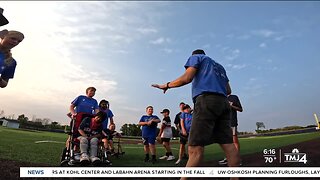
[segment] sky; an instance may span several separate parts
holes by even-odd
[[[256,122],[264,122],[266,129],[297,125],[304,126],[315,124],[314,113],[320,114],[320,103],[318,95],[320,84],[318,80],[320,69],[320,10],[320,3],[313,1],[285,1],[281,2],[271,1],[262,2],[246,1],[184,1],[171,2],[167,1],[96,1],[50,1],[42,2],[2,1],[0,6],[4,9],[4,15],[11,22],[0,29],[17,30],[23,32],[26,38],[11,51],[18,64],[14,79],[10,80],[8,86],[0,90],[0,109],[8,116],[25,114],[27,117],[46,118],[64,124],[69,124],[67,114],[71,101],[80,95],[85,95],[85,89],[91,85],[97,88],[94,98],[98,100],[107,99],[114,114],[114,120],[118,130],[125,123],[137,123],[148,105],[154,106],[154,114],[162,118],[160,112],[165,108],[171,109],[171,120],[179,110],[178,104],[182,101],[193,106],[191,98],[191,84],[179,88],[169,89],[165,95],[161,90],[150,87],[155,83],[161,84],[175,79],[184,73],[184,65],[194,49],[202,48],[210,57],[224,66],[227,72],[233,93],[239,96],[244,111],[238,114],[239,125],[237,130],[253,132],[256,128]]]

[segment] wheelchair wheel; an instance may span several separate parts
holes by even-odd
[[[60,161],[60,166],[64,166],[62,167],[68,166],[68,163],[70,159],[69,154],[69,153],[66,147],[65,147],[62,152],[61,158]]]

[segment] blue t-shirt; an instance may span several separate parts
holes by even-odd
[[[108,128],[109,117],[110,118],[112,118],[114,116],[111,110],[109,109],[104,110],[100,109],[100,111],[102,111],[106,113],[106,117],[105,120],[102,121],[103,130],[109,129]]]
[[[8,66],[4,64],[4,55],[1,51],[0,54],[0,73],[2,78],[5,79],[12,79],[14,76],[15,71],[16,67],[17,64],[15,60],[13,58],[13,62],[9,65]]]
[[[191,128],[192,116],[192,114],[188,113],[182,112],[180,116],[181,120],[182,118],[184,122],[184,126],[185,128],[187,133],[189,133]]]
[[[197,69],[197,73],[196,73],[192,83],[192,97],[194,101],[197,96],[205,92],[210,92],[219,93],[224,95],[227,96],[227,92],[226,87],[229,80],[226,74],[226,72],[222,65],[219,64],[209,57],[205,55],[201,54],[198,54],[190,56],[185,65],[186,70],[189,67],[193,67]]]
[[[93,114],[95,113],[95,109],[97,109],[99,108],[98,103],[94,98],[90,98],[86,96],[82,95],[81,95],[71,102],[74,106],[76,106],[75,112],[78,113],[84,113]]]
[[[157,128],[157,124],[159,123],[154,123],[154,125],[146,126],[148,125],[142,126],[142,137],[150,137],[155,138],[156,136]],[[149,116],[147,115],[143,115],[140,120],[139,122],[147,122],[153,119],[160,119],[157,116],[153,115]]]
[[[79,129],[83,130],[84,131],[86,135],[90,137],[91,136],[96,135],[102,132],[102,124],[100,123],[96,123],[92,118],[88,117],[84,118],[79,127]]]

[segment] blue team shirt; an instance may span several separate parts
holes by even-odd
[[[182,118],[184,122],[184,126],[185,128],[187,133],[189,133],[191,128],[192,116],[192,114],[188,113],[182,112],[180,116],[181,120]]]
[[[159,123],[155,123],[155,125],[151,126],[146,126],[148,125],[142,126],[142,137],[150,137],[155,138],[156,136],[157,128],[157,124]],[[153,119],[160,119],[157,116],[153,115],[149,116],[147,115],[143,115],[140,120],[139,122],[147,122]]]
[[[14,76],[15,71],[16,67],[17,64],[15,60],[13,60],[13,62],[8,66],[7,67],[4,63],[4,55],[1,51],[0,54],[0,73],[2,78],[5,79],[12,79]]]
[[[193,67],[197,69],[197,73],[196,73],[192,83],[192,95],[193,101],[199,95],[205,92],[210,92],[219,93],[224,95],[227,96],[227,93],[226,86],[229,81],[228,76],[227,78],[226,72],[222,65],[219,64],[209,57],[205,55],[201,54],[198,54],[190,56],[185,65],[186,70],[189,67]]]
[[[103,130],[109,129],[108,128],[109,117],[110,118],[112,118],[114,116],[111,110],[109,109],[103,110],[101,109],[99,110],[105,112],[107,117],[106,116],[105,120],[102,121]]]
[[[74,106],[76,106],[75,112],[78,113],[82,112],[83,113],[93,114],[95,113],[94,110],[99,108],[98,103],[94,98],[90,98],[86,96],[82,95],[81,95],[71,102]]]

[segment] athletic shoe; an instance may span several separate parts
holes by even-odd
[[[87,154],[85,153],[83,153],[80,157],[80,162],[84,162],[85,161],[89,162],[89,158]]]
[[[163,156],[158,159],[162,160],[167,159],[169,157],[167,156]]]
[[[228,163],[226,158],[224,158],[224,159],[219,161],[219,164],[222,165],[226,165]]]
[[[175,157],[171,155],[167,158],[167,161],[170,161],[175,159]]]
[[[155,159],[153,159],[151,160],[152,164],[155,164],[157,160]]]
[[[90,159],[91,162],[93,163],[97,161],[100,161],[100,158],[93,156],[91,156]]]
[[[178,159],[175,163],[177,166],[181,161],[181,159]]]
[[[184,154],[183,157],[183,159],[188,159],[188,155],[186,154]]]
[[[149,157],[145,157],[144,162],[148,162],[149,161]]]
[[[80,154],[77,153],[76,155],[75,153],[74,160],[79,161],[80,159]]]

